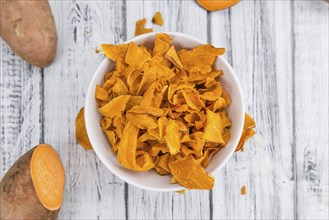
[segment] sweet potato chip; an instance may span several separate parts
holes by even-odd
[[[221,149],[217,148],[209,148],[205,150],[204,156],[202,160],[202,163],[201,163],[203,167],[207,168],[209,164],[209,162],[214,154],[218,152]]]
[[[106,89],[104,89],[98,85],[96,85],[96,93],[95,95],[96,99],[105,101],[109,101],[110,99],[110,97]]]
[[[199,111],[205,106],[204,102],[199,98],[201,97],[193,92],[194,91],[188,90],[183,90],[182,93],[186,102],[187,105],[192,109]]]
[[[85,125],[84,114],[84,108],[82,107],[79,112],[76,118],[76,123],[75,121],[76,129],[76,133],[75,131],[76,138],[78,142],[81,146],[87,150],[93,149],[92,148],[92,146],[88,137]]]
[[[172,39],[167,35],[162,33],[157,33],[156,35],[154,47],[153,52],[153,56],[157,56],[156,55],[160,56],[164,56],[168,50],[169,50],[171,46],[170,44]]]
[[[146,19],[144,18],[142,19],[137,21],[136,23],[135,32],[135,36],[141,35],[147,33],[151,32],[154,30],[151,28],[146,28],[144,27],[146,23]]]
[[[123,95],[116,98],[115,98],[109,102],[104,106],[100,108],[99,107],[99,111],[103,116],[111,118],[117,115],[119,115],[124,111],[126,107],[126,103],[127,103],[131,96],[129,95]]]
[[[256,134],[256,131],[252,129],[256,126],[256,125],[255,121],[246,113],[245,112],[245,117],[244,126],[240,140],[237,147],[235,151],[237,151],[242,150],[245,142],[251,137]]]
[[[104,54],[109,58],[114,61],[121,57],[121,58],[125,57],[126,51],[127,53],[128,45],[128,44],[115,45],[111,44],[101,44],[101,48]]]
[[[156,165],[156,166],[160,167],[165,170],[168,174],[170,173],[170,169],[168,165],[170,157],[170,154],[168,153],[165,154],[159,157],[159,159]]]
[[[144,70],[143,76],[141,82],[141,83],[137,91],[137,95],[140,95],[144,93],[146,89],[147,89],[157,80],[157,76],[156,71],[154,67],[147,66]]]
[[[161,104],[163,99],[164,93],[167,88],[163,81],[159,80],[155,82],[145,91],[144,96],[141,103],[141,106],[145,108],[150,107],[159,108]]]
[[[160,144],[156,144],[152,146],[152,147],[148,149],[148,153],[152,156],[155,156],[161,154],[159,153],[164,154],[169,152],[169,150],[166,145],[167,144],[161,143]]]
[[[211,45],[207,44],[206,45],[202,45],[195,48],[190,51],[186,50],[181,50],[178,54],[181,61],[185,69],[186,70],[190,72],[191,71],[195,70],[199,71],[203,74],[211,72],[213,63],[214,63],[216,56],[221,55],[225,53],[225,49],[223,48],[215,48]]]
[[[206,89],[199,89],[200,93],[201,93],[200,97],[206,100],[214,101],[221,97],[222,92],[222,88],[219,82],[218,83],[215,79],[211,78],[208,77],[204,85],[205,85]]]
[[[114,93],[114,97],[115,97],[123,95],[128,95],[129,93],[128,89],[126,85],[120,78],[116,78],[116,83],[113,85],[112,90],[113,95]]]
[[[131,96],[126,105],[126,110],[128,111],[134,107],[136,106],[140,106],[141,102],[143,98],[142,96]]]
[[[122,166],[123,166],[128,169],[141,172],[142,171],[147,171],[153,168],[154,166],[153,162],[151,158],[148,153],[145,153],[136,159],[137,141],[138,134],[140,129],[131,122],[129,120],[128,122],[125,126],[123,133],[124,134],[121,140],[119,145],[118,156],[118,160]]]
[[[151,58],[141,49],[133,42],[131,42],[128,47],[128,48],[125,59],[125,63],[137,69],[141,69],[145,62]]]
[[[214,178],[206,173],[205,171],[200,164],[196,161],[194,157],[190,155],[172,162],[169,162],[169,167],[173,176],[178,180],[178,182],[188,189],[212,189],[212,188],[214,184]]]
[[[175,49],[174,45],[172,45],[165,55],[165,57],[177,67],[181,69],[183,69],[183,65],[178,56]]]
[[[170,151],[170,154],[173,155],[177,154],[180,150],[180,140],[178,135],[177,135],[179,132],[179,125],[173,120],[169,119],[168,125],[167,126],[165,130],[165,134],[164,138],[166,142],[167,146]]]
[[[127,120],[132,122],[136,126],[141,129],[152,129],[157,127],[158,126],[156,122],[156,117],[152,115],[145,113],[136,113],[128,111],[126,114],[126,116]]]
[[[231,100],[227,92],[226,92],[223,88],[221,97],[225,100],[226,106],[230,105],[231,101]]]
[[[158,25],[161,26],[163,25],[163,21],[162,14],[160,12],[156,12],[154,16],[153,17],[152,21],[153,23]]]
[[[225,143],[222,136],[223,132],[223,123],[221,118],[220,115],[215,113],[210,110],[207,110],[207,114],[206,127],[205,127],[203,136],[204,140],[217,143],[223,144]]]
[[[118,149],[118,143],[115,133],[113,131],[109,130],[102,129],[103,133],[104,132],[108,139],[112,147],[112,152],[116,152]]]

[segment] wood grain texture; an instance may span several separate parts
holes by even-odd
[[[223,181],[218,181],[213,193],[214,204],[219,204],[220,209],[214,209],[214,218],[227,219],[290,219],[294,217],[294,193],[292,146],[292,92],[291,88],[292,84],[291,53],[290,2],[284,1],[258,1],[253,4],[249,2],[242,2],[229,10],[212,14],[212,42],[217,45],[227,47],[228,51],[227,57],[238,75],[244,94],[246,111],[254,117],[257,123],[257,135],[249,141],[245,147],[245,151],[235,154],[233,158],[216,177]],[[245,185],[247,189],[247,196],[242,196],[239,189]],[[220,30],[215,29],[220,26]]]
[[[45,128],[44,133],[45,142],[53,144],[57,149],[64,163],[66,175],[65,193],[63,206],[59,215],[59,219],[120,219],[125,218],[124,183],[113,175],[100,161],[93,151],[86,151],[75,142],[75,117],[79,110],[84,104],[85,96],[91,77],[103,58],[102,54],[96,54],[95,50],[99,44],[105,42],[118,43],[122,42],[125,28],[122,18],[124,4],[119,1],[104,2],[82,1],[53,1],[51,4],[53,12],[56,16],[56,22],[59,33],[59,48],[58,55],[53,65],[45,70],[44,85],[44,98],[45,102],[44,119]]]
[[[146,28],[152,27],[156,31],[176,31],[192,35],[206,42],[207,40],[207,13],[203,10],[193,1],[127,1],[127,34],[128,40],[134,36],[135,22],[140,19],[147,18]],[[128,219],[210,219],[210,209],[209,192],[205,191],[189,191],[182,195],[175,193],[161,193],[142,190],[129,185],[128,198]],[[162,27],[152,24],[151,20],[153,16],[158,10],[162,13],[164,20],[164,24]]]
[[[297,1],[293,3],[294,17],[294,68],[294,87],[295,107],[294,122],[295,128],[294,137],[296,181],[297,181],[296,190],[296,217],[300,219],[329,219],[329,188],[329,164],[328,157],[329,153],[328,124],[328,75],[329,71],[328,67],[329,55],[328,43],[329,35],[329,25],[328,4],[322,1],[302,2]]]
[[[0,143],[1,165],[1,178],[21,155],[36,145],[41,141],[41,128],[42,122],[41,118],[42,112],[42,93],[42,70],[32,66],[23,61],[1,40],[0,44],[1,50],[1,58],[0,62],[1,67],[0,84]]]
[[[64,164],[66,175],[65,196],[59,219],[303,219],[328,219],[329,195],[328,108],[329,11],[328,4],[323,1],[242,1],[230,9],[208,13],[192,0],[158,0],[62,1],[50,0],[59,36],[58,52],[54,63],[46,69],[38,69],[27,64],[17,57],[1,39],[0,112],[0,133],[1,177],[21,154],[41,142],[51,143],[58,151]],[[115,176],[102,164],[93,151],[86,151],[77,144],[74,135],[76,114],[85,101],[85,94],[91,77],[103,58],[102,54],[96,54],[95,50],[100,43],[120,43],[133,37],[136,20],[146,17],[147,21],[146,27],[151,27],[156,31],[176,31],[185,33],[227,49],[226,57],[235,69],[244,93],[246,110],[256,119],[258,134],[247,143],[244,152],[238,152],[216,176],[216,184],[212,191],[188,191],[183,195],[176,193],[161,193],[142,190],[125,183]],[[151,20],[156,11],[160,11],[164,19],[164,26],[152,25]],[[239,189],[245,184],[248,193],[243,197]]]

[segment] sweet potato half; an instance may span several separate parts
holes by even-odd
[[[62,203],[65,179],[63,166],[57,152],[49,144],[40,144],[27,152],[16,161],[14,165],[10,168],[1,181],[0,186],[1,210],[0,215],[0,219],[56,219]]]
[[[199,5],[205,9],[209,11],[213,11],[222,10],[230,7],[238,3],[241,0],[196,0]]]

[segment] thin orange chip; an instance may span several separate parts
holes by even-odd
[[[128,47],[128,49],[125,58],[125,62],[129,65],[136,68],[136,69],[140,69],[148,59],[150,59],[148,55],[144,53],[144,51],[137,46],[134,42],[131,42]]]
[[[75,131],[76,138],[78,142],[81,146],[87,150],[93,149],[92,148],[92,146],[88,137],[85,125],[84,114],[84,107],[82,107],[79,112],[76,118],[76,123],[75,121],[76,129],[76,133]]]
[[[164,138],[166,142],[167,146],[170,151],[170,154],[173,155],[177,154],[180,150],[180,140],[178,135],[179,131],[179,125],[173,120],[169,119],[168,125],[167,126],[165,130],[165,134]]]
[[[153,168],[154,166],[152,159],[149,155],[149,154],[145,152],[142,156],[141,154],[136,160],[137,140],[138,134],[140,129],[131,122],[129,120],[125,127],[123,132],[123,136],[120,142],[119,146],[118,155],[118,159],[121,165],[122,165],[128,169],[141,172],[142,171],[147,171]]]
[[[152,21],[153,23],[158,25],[161,26],[163,25],[163,21],[162,14],[160,12],[156,12],[154,16],[153,17]]]
[[[124,57],[128,48],[128,44],[115,45],[111,44],[101,44],[101,49],[106,56],[112,60],[115,61],[119,58],[122,57]]]
[[[170,42],[171,44],[172,39],[166,34],[161,33],[157,33],[156,35],[154,47],[153,52],[153,56],[164,56],[169,49],[170,49],[171,45]]]
[[[95,95],[96,99],[102,100],[105,101],[109,101],[110,99],[110,97],[106,89],[104,89],[98,85],[96,85],[96,91]]]
[[[186,50],[182,50],[178,53],[179,57],[182,62],[185,69],[186,70],[190,72],[197,71],[201,72],[202,74],[209,73],[211,72],[212,68],[212,64],[214,63],[216,56],[221,55],[225,53],[225,49],[223,48],[215,48],[211,45],[207,44],[206,45],[202,45],[195,48],[190,51]]]
[[[203,138],[207,141],[223,144],[225,143],[222,136],[223,132],[223,123],[221,118],[220,115],[213,112],[209,110],[207,110],[207,120],[206,122],[207,124],[204,130],[204,133]]]
[[[212,189],[214,184],[214,178],[206,173],[204,169],[201,166],[195,159],[193,156],[187,156],[185,157],[172,162],[169,162],[169,167],[173,175],[178,181],[181,184],[188,189]]]
[[[135,35],[136,36],[151,32],[154,30],[151,28],[146,28],[144,27],[146,23],[146,19],[144,18],[140,20],[139,20],[136,22]]]
[[[256,126],[256,125],[255,121],[246,113],[245,114],[245,119],[244,126],[240,140],[237,147],[236,147],[235,151],[237,151],[242,150],[246,141],[251,137],[256,134],[256,131],[252,129]]]
[[[241,195],[246,195],[246,186],[242,186],[241,189]]]
[[[125,110],[126,106],[126,104],[129,100],[131,96],[129,95],[122,95],[116,98],[115,98],[109,102],[104,106],[101,108],[99,108],[99,111],[103,116],[111,118],[117,115],[119,115]]]
[[[175,49],[175,48],[173,44],[167,52],[165,56],[165,57],[177,67],[181,69],[183,69],[183,65],[178,56]]]

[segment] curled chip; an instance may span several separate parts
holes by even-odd
[[[205,169],[211,161],[211,158],[227,144],[230,138],[230,131],[231,121],[226,111],[231,102],[229,95],[221,86],[219,79],[223,75],[223,71],[212,69],[216,56],[223,54],[225,50],[208,45],[202,45],[190,50],[183,49],[178,51],[171,43],[172,39],[164,33],[158,33],[155,38],[153,50],[133,43],[118,45],[109,45],[105,44],[100,47],[108,58],[116,62],[116,67],[104,76],[104,84],[96,86],[95,96],[99,111],[102,116],[100,123],[102,130],[107,137],[112,148],[112,152],[117,153],[117,157],[120,164],[127,169],[139,172],[143,172],[153,169],[160,175],[172,175],[171,184],[179,183],[189,189],[212,189],[215,179],[206,173]],[[254,123],[246,117],[246,133],[242,140],[249,136]],[[138,23],[139,27],[144,27],[145,19]]]
[[[151,28],[148,29],[144,27],[146,23],[146,19],[144,18],[140,20],[139,20],[136,22],[135,35],[136,36],[151,32],[154,30]]]
[[[76,134],[75,132],[76,138],[79,144],[87,150],[93,149],[92,148],[92,146],[88,137],[85,125],[84,114],[84,108],[81,108],[76,118],[76,123],[75,121],[76,129]]]
[[[163,25],[163,21],[162,14],[160,12],[156,12],[152,20],[153,23],[158,25],[161,26]]]
[[[252,129],[255,128],[256,124],[252,117],[246,113],[245,112],[245,117],[244,126],[240,140],[237,147],[235,151],[238,151],[243,149],[244,145],[245,142],[251,137],[256,134],[256,131]]]
[[[214,184],[214,178],[206,173],[204,169],[202,167],[193,156],[189,155],[191,156],[184,157],[172,162],[169,162],[169,167],[174,177],[184,186],[189,189],[212,189]]]

